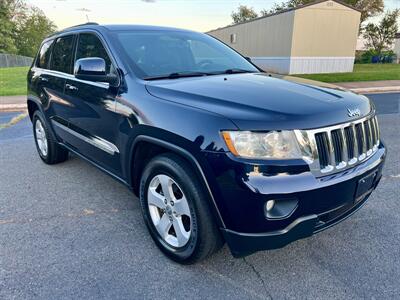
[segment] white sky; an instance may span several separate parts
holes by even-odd
[[[72,0],[27,0],[28,3],[36,6],[43,10],[46,15],[56,24],[59,29],[86,22],[88,17],[90,21],[97,22],[103,24],[145,24],[169,26],[190,29],[203,32],[220,27],[226,26],[232,22],[230,15],[240,4],[247,5],[259,11],[265,8],[270,8],[276,2],[280,3],[285,0],[190,0],[86,0],[82,1]],[[400,0],[385,0],[385,7],[388,9],[400,8]]]

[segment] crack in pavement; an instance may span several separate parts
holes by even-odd
[[[271,295],[269,293],[266,287],[264,280],[258,270],[257,270],[253,264],[248,261],[247,261],[245,257],[243,257],[243,260],[247,266],[248,265],[251,268],[256,275],[256,276],[261,282],[265,292],[268,297],[268,299],[273,299]]]
[[[227,276],[221,273],[215,271],[211,269],[209,269],[202,265],[200,265],[200,268],[204,270],[204,271],[217,278],[226,282],[234,287],[244,291],[259,299],[265,299],[265,297],[261,295],[260,295],[254,291],[245,287],[241,284],[239,284]]]

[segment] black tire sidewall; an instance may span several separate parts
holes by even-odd
[[[190,178],[183,168],[173,166],[161,158],[153,160],[145,170],[142,176],[140,188],[140,198],[143,217],[152,237],[161,250],[168,256],[174,260],[181,262],[189,259],[195,253],[199,240],[199,219],[196,213],[197,210],[195,198],[200,196],[197,190],[193,190],[193,185],[189,182]],[[172,246],[165,242],[163,238],[159,234],[152,221],[148,207],[147,196],[148,187],[152,179],[157,175],[161,175],[161,174],[169,176],[179,185],[186,197],[190,209],[191,217],[191,235],[189,240],[186,245],[178,248]]]

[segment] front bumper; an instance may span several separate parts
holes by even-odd
[[[327,214],[334,213],[330,212],[324,215],[312,215],[301,217],[297,219],[284,229],[266,233],[257,233],[255,234],[235,232],[228,229],[222,229],[222,232],[225,239],[230,248],[232,255],[237,258],[246,256],[258,251],[282,248],[292,242],[300,239],[305,238],[330,227],[344,220],[350,216],[363,206],[366,202],[372,191],[372,190],[353,206],[347,207],[345,211],[328,221],[322,221]]]
[[[368,160],[351,169],[344,172],[316,179],[310,172],[301,172],[295,175],[287,174],[278,174],[270,176],[257,175],[247,175],[246,179],[236,177],[236,181],[241,180],[245,187],[231,191],[234,184],[230,184],[231,190],[224,189],[223,194],[230,196],[230,203],[225,205],[231,219],[226,218],[228,226],[220,229],[234,257],[242,257],[261,250],[275,249],[280,248],[296,240],[307,237],[332,226],[345,219],[362,207],[381,179],[386,152],[382,143],[377,152]],[[271,199],[286,199],[293,198],[298,199],[298,206],[293,213],[282,219],[272,220],[267,218],[263,209],[265,202]],[[373,180],[367,190],[363,191],[362,195],[358,194],[357,187],[360,180],[369,174],[373,174]],[[248,198],[240,199],[241,195]],[[224,181],[226,186],[226,177]]]

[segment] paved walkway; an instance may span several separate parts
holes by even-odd
[[[0,96],[0,105],[3,104],[25,104],[26,102],[26,95],[21,95],[23,96]]]
[[[396,92],[400,92],[400,80],[385,80],[381,81],[368,81],[354,82],[334,83],[334,84],[353,91],[355,92],[362,93],[373,93]]]
[[[400,80],[385,80],[381,81],[369,81],[353,82],[333,83],[336,85],[344,87],[350,89],[371,88],[388,87],[399,87],[400,89]]]

